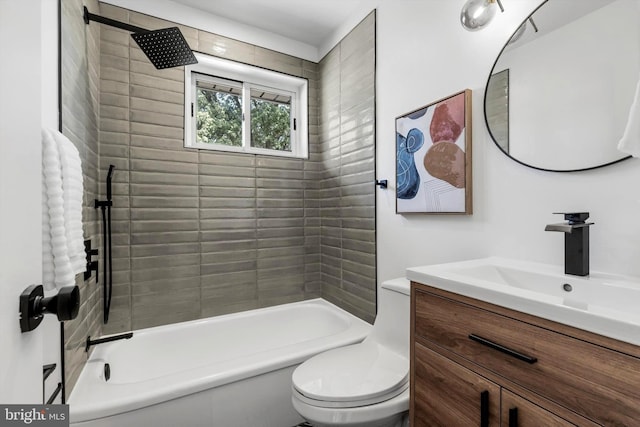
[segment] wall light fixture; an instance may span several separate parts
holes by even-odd
[[[495,16],[498,6],[502,12],[505,12],[500,0],[467,0],[461,11],[460,18],[462,26],[469,31],[477,31],[487,26]]]

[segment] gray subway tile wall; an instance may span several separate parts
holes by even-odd
[[[83,305],[88,318],[81,325],[69,325],[69,335],[78,344],[90,328],[92,335],[118,332],[206,317],[322,296],[370,322],[375,318],[375,194],[373,185],[375,161],[375,12],[370,15],[318,64],[180,25],[190,46],[199,51],[307,78],[309,82],[309,159],[295,159],[187,149],[183,145],[184,69],[155,70],[126,31],[92,24],[95,40],[93,64],[95,81],[89,84],[97,113],[88,118],[76,115],[67,119],[94,126],[95,142],[87,144],[94,170],[94,192],[103,196],[106,172],[110,164],[115,164],[113,195],[113,298],[109,323],[101,326],[102,304],[100,287],[92,285],[92,294]],[[150,29],[176,25],[169,22],[100,2],[97,14]],[[100,235],[95,208],[87,207],[86,231]],[[82,18],[73,30],[78,41],[85,36]],[[65,95],[64,105],[73,105],[80,94]],[[73,352],[74,366],[82,367],[82,354]],[[73,58],[83,52],[68,52],[65,45],[62,54]],[[62,0],[76,9],[81,0]]]
[[[319,121],[321,140],[321,155],[324,168],[320,185],[321,256],[322,296],[369,322],[375,318],[376,291],[375,248],[375,121],[375,12],[371,13],[320,62],[320,110]]]

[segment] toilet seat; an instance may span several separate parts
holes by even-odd
[[[302,364],[294,372],[292,378],[294,396],[301,401],[312,406],[336,408],[345,408],[371,405],[385,401],[399,395],[409,387],[409,364],[406,358],[372,341],[365,342],[328,351],[313,357]]]
[[[295,389],[293,390],[293,394],[299,401],[312,406],[323,408],[354,408],[377,404],[383,402],[387,401],[401,394],[408,389],[409,384],[405,383],[401,387],[383,395],[378,396],[374,398],[354,401],[340,401],[336,402],[312,399],[305,396]]]

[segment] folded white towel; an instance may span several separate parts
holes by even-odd
[[[79,156],[77,149],[69,147],[72,143],[63,137],[68,143],[59,138],[60,132],[43,129],[42,134],[43,188],[43,286],[48,290],[75,285],[75,274],[85,270],[84,254],[84,246],[82,236],[82,175]],[[81,267],[79,257],[83,260]]]
[[[77,274],[86,270],[86,258],[84,250],[84,242],[82,222],[83,181],[82,168],[79,152],[73,143],[65,136],[59,132],[52,132],[57,144],[61,162],[62,172],[62,181],[64,205],[65,228],[69,255],[73,272]]]
[[[622,137],[617,146],[618,150],[631,155],[634,157],[640,157],[640,79],[639,77],[634,98],[630,110],[628,119],[623,136]]]
[[[55,279],[51,240],[47,189],[44,165],[45,161],[44,160],[44,130],[43,132],[43,174],[42,197],[43,208],[42,209],[42,231],[43,235],[42,244],[42,263],[43,285],[45,289],[50,290],[55,288]]]

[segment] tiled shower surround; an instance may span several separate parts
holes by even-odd
[[[375,16],[373,12],[318,64],[184,26],[179,26],[193,50],[307,78],[309,82],[309,160],[186,149],[183,142],[184,68],[155,70],[126,31],[94,23],[79,29],[78,38],[83,38],[99,25],[99,145],[100,193],[104,195],[104,181],[109,164],[115,165],[113,193],[113,298],[109,323],[90,333],[113,333],[313,298],[320,296],[371,322],[375,315],[375,131]],[[172,23],[100,2],[97,14],[149,29],[176,26]],[[72,385],[82,365],[74,362],[67,369],[68,380]],[[70,360],[78,360],[77,339],[66,344]],[[94,298],[84,311],[102,313],[100,298]],[[81,333],[69,329],[67,337],[84,335],[88,328],[83,326]],[[83,19],[80,11],[77,16],[62,19]],[[77,0],[62,0],[75,6]]]

